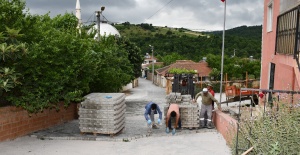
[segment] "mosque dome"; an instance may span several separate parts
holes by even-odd
[[[111,35],[115,36],[120,37],[120,34],[118,30],[113,26],[109,24],[105,23],[100,23],[100,35],[103,36],[107,36]],[[97,24],[96,26],[95,24],[88,32],[88,33],[92,33],[92,32],[96,33],[95,37],[93,38],[96,39],[98,35],[97,32],[96,34],[98,28]]]

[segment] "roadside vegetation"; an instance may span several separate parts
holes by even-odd
[[[253,148],[249,155],[256,154],[276,155],[289,154],[293,155],[299,154],[300,150],[300,144],[299,140],[300,134],[300,109],[299,105],[280,102],[272,108],[268,107],[265,113],[263,111],[263,107],[258,110],[259,115],[255,115],[244,120],[240,124],[240,128],[238,138],[238,154],[242,153],[246,150],[252,147]],[[237,137],[236,136],[232,143],[231,147],[233,154],[236,154],[236,141]],[[275,97],[274,100],[278,100]]]
[[[84,31],[80,34],[77,28],[77,18],[72,14],[68,13],[51,18],[49,14],[41,15],[32,15],[25,11],[25,2],[20,0],[0,0],[0,8],[1,12],[0,19],[0,106],[9,105],[14,105],[19,106],[31,112],[37,112],[42,111],[46,108],[58,108],[57,104],[62,100],[67,105],[71,102],[77,102],[81,101],[83,96],[91,92],[119,92],[123,86],[127,84],[140,75],[141,69],[140,65],[143,61],[143,56],[139,48],[134,44],[128,40],[122,38],[108,37],[101,39],[100,43],[93,39],[93,34],[88,34]]]

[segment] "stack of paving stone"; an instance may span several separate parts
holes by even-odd
[[[125,112],[126,108],[125,99],[125,93],[93,93],[88,95],[87,95],[85,100],[81,104],[79,110],[79,126],[81,133],[105,134],[109,134],[113,135],[121,131],[125,126]]]
[[[182,96],[181,93],[175,93],[174,92],[170,93],[170,94],[166,96],[166,102],[167,104],[172,103],[174,103],[181,104],[182,100]]]
[[[198,104],[193,103],[192,100],[191,95],[182,95],[179,93],[170,93],[170,94],[166,96],[166,104],[164,107],[164,116],[166,116],[169,105],[170,104],[172,103],[173,104],[175,103],[179,105],[180,111],[181,123],[183,128],[198,128],[199,126],[199,108]],[[171,121],[173,122],[174,120],[172,119]],[[173,126],[173,123],[172,124]]]

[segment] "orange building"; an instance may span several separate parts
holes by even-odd
[[[262,40],[261,75],[261,80],[260,89],[286,90],[299,91],[300,85],[300,69],[299,71],[300,61],[299,57],[300,51],[300,19],[300,0],[264,0],[264,14]]]

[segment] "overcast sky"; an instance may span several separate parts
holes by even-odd
[[[224,4],[219,0],[80,0],[82,19],[83,22],[91,22],[96,20],[95,15],[95,11],[99,11],[101,6],[105,6],[106,7],[103,13],[107,20],[113,22],[122,23],[127,21],[133,24],[150,23],[156,26],[180,27],[196,30],[203,30],[207,31],[212,30],[223,30],[224,10]],[[262,25],[263,15],[263,0],[227,0],[226,30],[227,29],[243,25],[253,26],[254,25]],[[31,14],[45,14],[49,12],[51,17],[68,12],[75,14],[76,0],[26,0],[26,7],[29,8]]]

